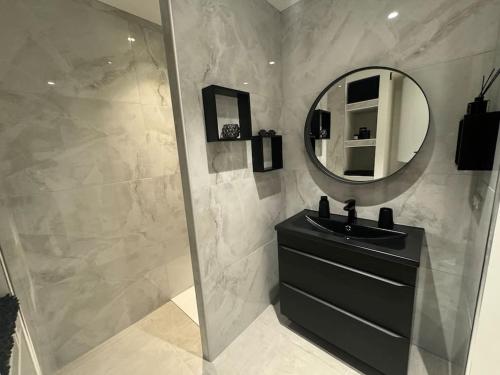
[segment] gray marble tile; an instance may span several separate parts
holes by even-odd
[[[257,249],[248,256],[224,269],[210,277],[202,280],[204,291],[205,304],[204,309],[207,320],[206,328],[210,343],[210,357],[214,358],[250,324],[273,300],[277,294],[277,286],[278,282],[276,242],[272,241]]]
[[[24,31],[25,39],[17,52],[11,59],[10,69],[3,78],[2,86],[15,91],[45,93],[55,92],[65,95],[135,102],[139,102],[139,94],[134,67],[131,44],[128,40],[129,34],[128,22],[110,8],[96,1],[83,2],[69,1],[52,1],[48,4],[27,0],[22,2],[26,10],[34,21]],[[48,86],[47,81],[54,81],[56,85]]]
[[[190,287],[194,285],[192,265],[192,261],[191,257],[188,253],[168,261],[166,268],[169,285],[168,293],[171,298],[176,296]],[[158,287],[162,287],[161,285]]]
[[[145,26],[141,24],[130,22],[129,27],[136,40],[132,45],[134,55],[135,69],[137,73],[137,81],[139,89],[140,101],[143,104],[167,106],[171,106],[170,90],[169,86],[164,45],[160,27]]]
[[[264,180],[257,180],[257,177],[232,181],[232,183],[218,184],[196,191],[193,195],[198,222],[196,226],[197,237],[203,239],[199,244],[199,259],[202,278],[213,277],[226,267],[241,260],[275,238],[274,225],[284,218],[284,213],[282,209],[281,184],[280,178],[268,178]]]
[[[458,319],[460,310],[464,310],[460,304],[460,289],[455,286],[461,284],[461,277],[436,270],[421,268],[419,273],[419,277],[416,294],[414,322],[413,337],[413,342],[420,347],[445,359],[452,360],[455,358],[459,345],[467,336],[457,337],[456,327],[463,323]],[[470,336],[470,325],[468,328]]]
[[[185,79],[200,85],[218,84],[245,90],[272,98],[281,98],[279,64],[269,65],[270,60],[280,61],[280,14],[263,1],[217,1],[209,0],[201,6],[197,0],[173,1],[174,21],[178,46],[187,46],[187,48],[180,48],[178,52],[179,66],[182,70],[181,79]]]
[[[179,166],[172,115],[170,107],[147,105],[112,103],[100,100],[76,99],[65,97],[16,94],[4,91],[0,96],[0,106],[8,116],[5,120],[5,127],[1,129],[3,157],[0,172],[4,176],[2,193],[7,195],[34,194],[43,191],[54,191],[71,189],[82,186],[104,184],[126,181],[138,178],[147,178],[179,173]],[[28,115],[25,114],[26,106],[34,110]]]
[[[0,1],[0,40],[4,46],[0,62],[0,240],[35,343],[44,371],[51,375],[59,367],[76,358],[167,301],[178,290],[188,288],[193,282],[176,141],[161,31],[159,27],[93,0],[21,0],[16,2]]]
[[[353,68],[368,65],[384,64],[408,69],[417,66],[423,66],[489,51],[495,48],[498,26],[499,3],[494,1],[429,1],[417,4],[411,1],[396,1],[380,2],[366,7],[347,1],[330,2],[326,0],[314,0],[301,4],[297,4],[284,12],[282,19],[282,55],[286,63],[283,67],[283,90],[290,95],[296,95],[313,92],[324,86],[334,77]],[[396,8],[401,15],[396,19],[391,21],[387,19],[387,14]],[[461,49],[456,49],[455,45],[461,45]],[[336,63],[323,63],[330,60]]]
[[[74,375],[93,374],[97,375],[120,374],[134,374],[146,372],[152,374],[159,374],[172,373],[184,375],[205,374],[215,374],[215,372],[205,372],[209,369],[215,371],[212,365],[201,358],[199,353],[201,341],[198,327],[175,305],[171,302],[162,306],[134,324],[59,371],[56,375]]]

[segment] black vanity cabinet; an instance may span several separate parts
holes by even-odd
[[[281,312],[292,321],[363,362],[386,375],[403,375],[407,373],[417,273],[424,234],[423,228],[400,226],[394,228],[408,234],[406,238],[397,242],[371,243],[351,240],[314,229],[305,219],[305,215],[318,215],[313,211],[306,210],[276,226],[278,237]],[[358,219],[363,225],[376,226],[376,222]]]

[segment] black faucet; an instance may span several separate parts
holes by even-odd
[[[357,218],[356,207],[356,203],[355,199],[349,199],[344,202],[346,205],[343,209],[348,212],[347,223],[348,224],[352,224],[356,223]]]

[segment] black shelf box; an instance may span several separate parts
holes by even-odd
[[[252,154],[253,172],[266,172],[275,170],[283,168],[282,145],[282,136],[278,135],[272,136],[253,136],[251,144],[252,144]],[[264,139],[269,139],[270,137],[271,145],[272,167],[265,167],[264,162]]]
[[[379,95],[380,77],[381,76],[377,75],[348,83],[347,94],[347,103],[349,104],[368,100],[377,99]]]
[[[207,142],[230,141],[241,141],[250,140],[252,136],[251,111],[250,102],[250,93],[214,85],[211,85],[202,89],[202,93],[204,110]],[[219,128],[217,105],[217,96],[224,96],[238,99],[237,100],[237,106],[240,130],[240,136],[237,138],[231,138],[227,139],[221,138],[220,134],[223,123]]]
[[[465,115],[459,126],[459,131],[455,161],[458,170],[492,170],[500,121],[500,112],[491,112],[482,114]]]
[[[330,139],[331,129],[331,112],[319,109],[313,112],[313,116],[312,118],[310,132],[311,130],[311,137],[315,139]],[[326,135],[322,135],[322,130],[326,130]]]

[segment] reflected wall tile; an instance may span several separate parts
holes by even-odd
[[[455,336],[455,329],[457,322],[457,315],[460,308],[460,290],[455,286],[461,284],[461,277],[436,270],[421,268],[419,274],[416,296],[414,322],[413,339],[414,343],[427,350],[449,360],[454,360],[454,350],[456,343]]]
[[[5,91],[0,97],[0,105],[7,115],[2,120],[6,126],[2,128],[3,160],[0,171],[5,177],[2,181],[5,186],[3,191],[10,195],[29,194],[47,190],[54,191],[74,188],[83,185],[110,183],[130,180],[134,178],[154,177],[178,172],[178,159],[171,110],[167,107],[144,106],[105,102],[100,100],[75,99],[58,96],[44,97],[36,95],[15,94]],[[30,114],[26,115],[26,106],[30,109]]]
[[[59,345],[54,347],[54,355],[56,359],[57,367],[60,368],[74,360],[84,353],[102,343],[104,339],[112,336],[117,332],[119,332],[133,323],[130,319],[124,301],[119,299],[107,300],[108,304],[97,313],[94,312],[95,321],[90,318],[81,319],[83,324],[80,330],[70,336],[66,337],[57,336]],[[60,332],[61,327],[68,328],[63,325],[55,329]]]
[[[158,27],[96,1],[58,0],[22,0],[4,4],[0,16],[0,41],[5,40],[6,46],[0,58],[0,232],[0,241],[6,250],[9,266],[16,276],[14,282],[45,372],[54,373],[57,368],[92,348],[172,297],[170,292],[189,283],[189,275],[181,283],[166,273],[188,271],[188,242],[176,142],[165,70],[161,33]],[[127,39],[134,35],[136,45]]]
[[[129,35],[128,22],[110,8],[96,1],[84,2],[54,0],[49,6],[32,0],[23,1],[36,18],[36,26],[29,30],[27,41],[12,62],[13,69],[5,83],[6,87],[17,91],[46,93],[53,91],[66,95],[81,97],[88,97],[135,102],[140,102],[133,60],[131,44],[128,40]],[[46,86],[49,80],[56,82],[55,86]],[[36,70],[33,62],[37,62]],[[57,8],[57,13],[51,10]],[[27,72],[30,76],[22,75]]]
[[[170,297],[168,298],[173,298],[182,292],[186,290],[194,284],[191,257],[189,253],[187,253],[169,261],[167,264],[166,269],[170,287],[168,292]]]
[[[20,241],[13,217],[8,206],[4,201],[0,200],[0,243],[2,254],[6,262],[14,289],[16,295],[20,301],[23,312],[25,316],[25,320],[31,335],[37,339],[34,343],[35,348],[42,366],[49,371],[54,368],[54,363],[47,336],[47,329],[38,313],[38,300],[36,296],[36,288],[32,279],[27,260],[24,254],[23,244]]]
[[[56,233],[65,234],[65,226],[63,212],[58,207],[56,197],[51,193],[42,193],[37,195],[27,196],[22,196],[9,198],[4,201],[11,220],[10,224],[18,233],[29,234],[46,234]]]
[[[26,30],[32,28],[35,21],[31,10],[21,1],[12,2],[2,1],[2,11],[0,15],[0,22],[5,28],[9,30],[9,33],[2,33],[0,37],[0,45],[2,45],[2,57],[0,57],[0,86],[2,86],[3,79],[7,74],[9,66],[12,64],[12,60],[22,46],[26,39]]]
[[[57,105],[50,100],[35,95],[23,94],[8,91],[0,90],[0,174],[3,180],[10,174],[21,171],[26,168],[55,156],[64,148],[64,141],[60,129],[60,117]]]
[[[169,86],[164,45],[160,27],[152,29],[151,25],[146,26],[138,23],[130,23],[129,27],[136,40],[133,45],[134,58],[140,97],[140,103],[145,104],[167,106],[171,106],[170,90]]]
[[[466,311],[472,322],[478,298],[479,290],[483,270],[483,266],[486,261],[487,249],[491,240],[489,235],[492,218],[492,207],[494,207],[495,191],[484,182],[476,180],[477,184],[472,187],[470,200],[472,208],[468,240],[465,255],[465,261],[467,265],[464,269],[462,286],[463,300]]]

